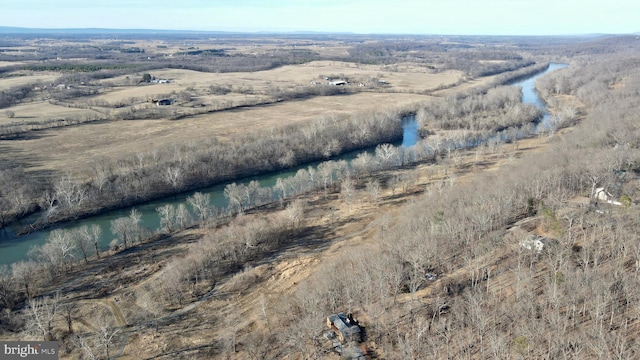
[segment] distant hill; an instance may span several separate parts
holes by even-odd
[[[235,32],[215,31],[178,30],[143,29],[119,29],[97,28],[32,28],[14,27],[0,26],[0,34],[67,34],[71,35],[84,34],[235,34]]]

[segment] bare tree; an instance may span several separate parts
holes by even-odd
[[[182,183],[183,173],[181,168],[176,166],[170,166],[166,168],[164,175],[166,182],[170,184],[174,189],[179,187]]]
[[[40,247],[34,247],[30,249],[29,254],[30,257],[38,262],[50,271],[50,275],[54,275],[61,271],[65,271],[71,268],[75,255],[74,253],[76,249],[70,231],[62,229],[56,229],[50,232],[46,242]]]
[[[182,229],[186,228],[187,226],[191,221],[191,215],[189,211],[184,203],[180,203],[177,207],[176,214],[176,222],[179,228]]]
[[[186,199],[195,210],[200,222],[203,223],[207,218],[210,214],[210,206],[209,195],[197,192],[191,196]]]
[[[54,186],[55,198],[62,202],[66,207],[73,208],[79,206],[88,197],[86,187],[77,180],[72,177],[71,173],[67,172],[65,175],[58,179]]]
[[[73,317],[75,313],[77,310],[77,303],[73,302],[67,302],[59,305],[59,309],[61,312],[65,322],[67,326],[67,330],[69,334],[73,333]]]
[[[228,185],[224,189],[224,195],[229,202],[230,209],[233,210],[238,209],[241,213],[244,212],[242,197],[243,195],[242,191],[242,187],[236,184],[237,183],[233,183]]]
[[[29,321],[29,329],[33,332],[42,336],[45,341],[51,341],[54,339],[53,332],[53,324],[58,310],[59,300],[59,295],[58,293],[53,297],[42,297],[28,300],[28,307],[27,311],[30,316]]]
[[[165,232],[170,233],[174,230],[175,226],[175,207],[171,204],[166,204],[162,206],[157,208],[156,209],[160,217],[160,227],[163,228]]]
[[[19,286],[23,286],[27,299],[31,298],[33,292],[35,292],[34,288],[37,277],[37,271],[38,267],[37,264],[32,261],[21,261],[12,264],[12,271],[13,277]]]
[[[123,243],[124,247],[127,248],[137,241],[141,235],[141,230],[139,224],[141,220],[140,214],[133,208],[130,213],[129,217],[123,218],[119,218],[111,221],[111,229],[112,233],[118,237]]]
[[[288,205],[285,211],[290,222],[292,230],[295,233],[300,225],[300,223],[304,216],[304,209],[305,205],[304,201],[300,199],[296,199]]]
[[[113,174],[112,175],[112,170],[105,160],[97,162],[92,165],[94,174],[93,177],[93,184],[97,187],[99,192],[102,193],[104,187],[108,182],[110,178]]]
[[[122,331],[118,328],[114,328],[108,325],[106,321],[100,321],[98,325],[97,342],[98,347],[103,347],[105,352],[105,358],[110,360],[110,351],[114,342],[114,338]]]
[[[317,167],[318,172],[323,185],[323,188],[326,194],[327,186],[333,183],[333,176],[335,167],[333,161],[327,161],[320,163]]]
[[[94,351],[91,347],[87,342],[87,340],[84,336],[80,335],[76,335],[76,336],[71,338],[73,343],[76,347],[77,348],[81,349],[85,357],[90,360],[97,360],[98,358]]]
[[[86,225],[84,225],[79,228],[73,231],[72,236],[74,246],[80,251],[83,257],[85,264],[88,263],[88,254],[89,250],[93,247],[93,243],[91,235],[89,231],[89,227]]]
[[[382,144],[377,146],[375,151],[376,155],[376,159],[377,159],[381,166],[385,167],[397,165],[398,157],[398,150],[393,145],[389,144]]]
[[[252,207],[256,205],[256,203],[260,188],[260,185],[258,181],[252,180],[247,185],[243,187],[243,192],[244,192],[243,196],[246,201],[246,203],[248,207]]]
[[[276,181],[275,188],[280,191],[280,198],[281,206],[283,205],[283,201],[287,198],[287,193],[288,195],[287,188],[288,188],[287,184],[282,178],[278,177]]]
[[[351,201],[353,197],[355,194],[355,183],[353,179],[349,176],[348,176],[343,179],[342,178],[341,187],[341,195],[349,206],[350,209],[351,207]]]
[[[368,181],[366,185],[366,190],[372,202],[377,205],[380,198],[380,194],[381,190],[379,182],[376,180],[371,180],[373,181]]]
[[[89,230],[89,235],[95,251],[97,258],[100,258],[99,239],[100,241],[102,230],[100,226],[96,224],[92,224]]]
[[[16,299],[16,283],[15,279],[12,275],[7,265],[2,265],[0,268],[0,309],[5,308],[12,308]]]

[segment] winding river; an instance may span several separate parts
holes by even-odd
[[[126,208],[105,213],[80,220],[67,222],[52,228],[20,236],[16,235],[17,228],[7,227],[0,230],[0,265],[28,259],[27,253],[32,246],[43,245],[52,229],[73,229],[85,225],[97,224],[102,228],[101,246],[105,249],[114,237],[110,229],[111,221],[118,218],[128,216],[131,208]],[[533,75],[523,80],[509,84],[522,87],[522,102],[531,103],[544,110],[544,115],[537,128],[547,128],[549,116],[545,103],[537,94],[535,87],[535,80],[546,73],[568,66],[565,64],[552,63],[545,71]],[[167,204],[177,205],[186,203],[186,199],[194,193],[190,192],[141,204],[135,207],[141,217],[141,225],[146,228],[154,230],[159,228],[160,220],[156,210],[157,207]],[[236,182],[241,183],[247,183],[253,180],[258,181],[262,187],[273,186],[278,178],[286,178],[295,175],[299,169],[305,169],[311,164],[307,164],[284,171],[247,178]],[[402,142],[394,145],[406,147],[411,147],[419,140],[418,125],[414,117],[407,117],[402,120],[403,132]],[[211,204],[218,208],[225,208],[228,202],[224,195],[224,189],[227,184],[222,184],[198,190],[198,191],[209,195]],[[354,158],[363,151],[373,151],[369,149],[345,154],[335,160],[343,159],[348,161]]]

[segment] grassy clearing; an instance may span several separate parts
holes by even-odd
[[[395,64],[391,66],[364,65],[335,61],[315,61],[307,64],[286,66],[260,72],[210,73],[178,69],[165,69],[148,72],[159,79],[169,79],[172,83],[129,86],[121,86],[142,78],[142,72],[101,80],[105,84],[110,83],[118,86],[106,90],[104,94],[92,98],[111,102],[124,100],[130,98],[146,98],[175,91],[188,90],[200,95],[209,93],[209,86],[221,86],[230,88],[233,93],[250,91],[257,94],[265,94],[274,88],[287,89],[312,85],[312,81],[321,84],[327,83],[324,77],[334,79],[347,79],[355,86],[362,82],[366,91],[387,92],[412,92],[419,93],[432,90],[444,86],[451,86],[462,80],[462,72],[452,70],[439,73],[431,73],[427,68],[409,64]],[[375,83],[375,79],[387,81],[387,85],[381,86]]]
[[[201,139],[216,138],[223,140],[252,131],[267,131],[271,128],[315,119],[329,114],[344,115],[364,111],[371,111],[410,104],[429,99],[425,96],[412,94],[376,94],[363,93],[346,96],[319,97],[301,101],[294,101],[233,111],[217,112],[176,121],[166,120],[151,120],[117,121],[98,123],[41,131],[29,139],[3,142],[5,150],[0,155],[0,159],[7,159],[19,154],[25,159],[30,159],[30,170],[74,171],[88,168],[92,162],[106,158],[114,160],[124,156],[140,152],[147,153],[154,149]]]
[[[35,73],[27,71],[18,71],[16,72],[12,72],[10,77],[0,77],[0,91],[4,91],[10,89],[14,87],[26,85],[41,82],[47,84],[52,82],[62,75],[58,73],[47,72],[39,73]],[[6,66],[10,65],[14,65],[17,63],[6,62]]]
[[[306,64],[285,66],[270,70],[248,73],[204,73],[188,70],[167,69],[151,72],[158,78],[165,78],[173,80],[178,84],[203,86],[228,84],[238,87],[253,86],[256,91],[271,86],[309,85],[311,81],[326,83],[325,76],[335,79],[348,79],[353,83],[364,82],[374,78],[387,81],[388,86],[378,90],[383,91],[417,92],[432,90],[442,85],[453,85],[462,78],[462,73],[458,71],[447,71],[440,73],[430,73],[427,68],[409,64],[396,64],[392,66],[372,65],[365,65],[336,61],[315,61]]]
[[[92,117],[99,115],[97,112],[89,109],[81,109],[73,108],[62,105],[55,105],[45,101],[46,102],[20,104],[6,109],[0,110],[0,125],[9,124],[19,124],[23,122],[40,122],[55,119],[69,119],[87,117],[87,116]],[[12,118],[9,118],[4,114],[5,110],[11,111],[16,115]]]

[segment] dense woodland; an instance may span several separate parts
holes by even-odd
[[[365,347],[373,359],[523,358],[634,359],[640,352],[639,232],[640,162],[637,104],[640,94],[640,52],[632,37],[608,39],[559,39],[547,46],[533,40],[522,54],[544,60],[570,60],[570,66],[541,78],[535,85],[552,110],[552,128],[534,136],[532,123],[540,117],[538,109],[520,104],[519,89],[502,85],[532,70],[527,68],[501,76],[489,87],[442,98],[407,109],[392,109],[385,113],[356,114],[346,119],[322,117],[309,124],[277,129],[268,137],[251,134],[230,143],[201,143],[169,148],[97,165],[80,176],[61,175],[47,184],[25,181],[19,164],[2,170],[2,194],[4,220],[42,208],[52,220],[107,207],[128,205],[164,194],[320,159],[330,159],[270,188],[231,184],[224,190],[230,204],[228,209],[212,209],[198,192],[189,199],[190,207],[160,207],[161,229],[142,229],[136,212],[111,224],[117,238],[108,252],[96,248],[96,229],[84,228],[76,232],[54,231],[44,247],[32,249],[31,259],[0,270],[1,332],[62,340],[66,351],[79,358],[109,358],[126,333],[157,334],[179,320],[169,314],[210,295],[221,286],[232,293],[250,293],[268,280],[256,270],[274,254],[299,245],[314,231],[307,223],[310,198],[338,199],[349,206],[362,201],[374,206],[382,206],[384,189],[407,195],[416,180],[416,166],[430,164],[433,168],[428,185],[376,222],[372,241],[355,243],[312,268],[308,277],[274,296],[259,293],[249,309],[229,301],[211,321],[216,327],[228,329],[196,349],[174,335],[157,356],[184,358],[331,358],[333,353],[323,337],[325,316],[338,312],[352,312],[366,329]],[[135,274],[113,275],[118,281],[83,279],[83,274],[122,272],[109,266],[109,259],[133,260],[132,250],[165,240],[188,243],[179,256],[169,256],[143,289],[130,294],[131,309],[125,315],[136,328],[127,330],[98,313],[95,332],[73,333],[78,303],[64,297],[89,287],[98,298],[135,279]],[[493,172],[481,172],[462,184],[455,180],[466,153],[511,156],[503,150],[527,136],[549,137],[548,150],[528,153]],[[392,141],[400,136],[400,119],[405,114],[415,114],[425,137],[414,148],[400,149],[383,143],[372,155],[363,154],[349,166],[330,157],[343,151]],[[389,61],[406,50],[400,43],[354,46],[352,53],[368,61],[377,56]],[[519,54],[497,53],[503,59],[515,61],[503,70],[474,68],[472,74],[491,74],[530,64]],[[542,251],[528,250],[519,244],[533,234],[546,240]],[[185,241],[180,229],[202,228],[203,236]],[[605,188],[612,201],[596,198],[597,188]],[[511,143],[503,146],[492,140],[498,132]],[[250,313],[258,314],[253,322],[242,321]],[[481,144],[472,149],[458,144]]]

